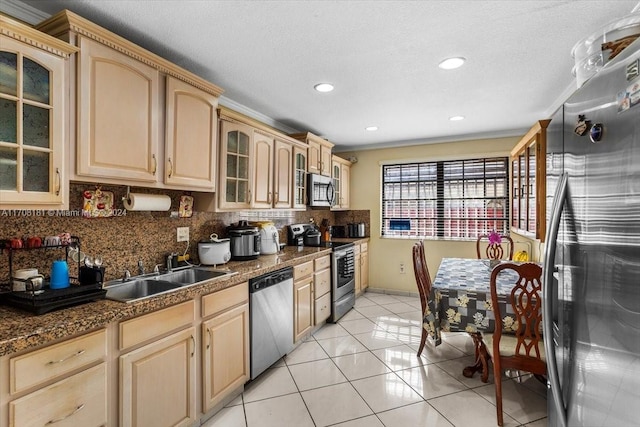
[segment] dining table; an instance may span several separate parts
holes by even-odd
[[[493,332],[496,322],[491,298],[490,279],[492,269],[502,261],[498,260],[458,258],[442,258],[429,295],[428,308],[422,325],[427,331],[433,344],[437,346],[442,344],[442,332],[468,332],[474,341],[476,359],[475,364],[464,369],[463,376],[470,377],[480,370],[482,381],[488,382],[488,370],[487,365],[489,356],[482,340],[482,332]],[[514,332],[517,325],[511,303],[511,291],[519,277],[515,271],[507,269],[502,271],[497,277],[496,286],[502,319],[503,332]]]

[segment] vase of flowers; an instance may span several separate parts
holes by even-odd
[[[486,253],[489,255],[490,261],[490,267],[492,268],[499,264],[502,256],[501,238],[500,234],[493,230],[488,234],[489,246]]]

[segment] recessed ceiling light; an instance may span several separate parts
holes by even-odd
[[[465,63],[466,59],[462,57],[451,57],[453,58],[448,58],[440,62],[438,66],[442,69],[449,70],[455,69],[461,66]]]
[[[332,84],[328,83],[319,83],[314,86],[314,89],[319,92],[329,92],[333,90],[334,88],[334,86]]]
[[[466,118],[463,116],[453,116],[448,119],[451,121],[458,121],[463,120]]]
[[[367,131],[377,131],[378,129],[378,127],[376,126],[369,126],[364,129]]]

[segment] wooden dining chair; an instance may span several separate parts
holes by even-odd
[[[489,234],[479,235],[476,242],[477,258],[480,259],[500,259],[513,260],[514,248],[514,244],[512,238],[506,235],[500,235],[502,243],[497,245],[489,245]],[[506,242],[508,246],[507,253],[508,257],[504,259],[505,251],[502,245]]]
[[[423,324],[428,311],[428,300],[431,290],[432,284],[425,257],[424,246],[422,240],[413,245],[413,265],[416,282],[420,297],[422,312],[422,318]],[[417,353],[419,357],[423,351],[428,333],[426,329],[422,326],[421,342]]]
[[[530,372],[538,377],[546,375],[546,361],[542,333],[542,288],[541,281],[542,269],[539,265],[532,263],[516,264],[506,262],[493,268],[490,279],[491,295],[491,300],[495,318],[495,328],[493,333],[483,333],[483,338],[494,366],[494,377],[498,425],[503,426],[502,393],[501,375],[503,370],[517,370]],[[503,313],[500,308],[497,291],[496,282],[498,274],[505,270],[513,270],[518,274],[510,295],[510,302],[513,314]]]

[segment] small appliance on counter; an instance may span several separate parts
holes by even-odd
[[[321,240],[322,235],[319,229],[313,224],[309,224],[303,236],[303,240],[304,246],[321,246]]]
[[[347,225],[348,236],[346,237],[355,238],[360,238],[365,237],[365,223],[361,222],[362,223],[351,223]]]
[[[261,244],[261,237],[258,228],[249,224],[245,219],[237,223],[226,228],[230,239],[231,253],[231,260],[246,260],[257,259],[260,254]]]
[[[340,244],[332,244],[332,242],[322,239],[322,234],[316,225],[312,223],[306,224],[296,224],[288,225],[287,228],[288,244],[292,246],[303,246],[318,247],[323,246],[332,247]]]
[[[198,256],[201,264],[206,265],[213,265],[224,264],[231,259],[230,238],[220,239],[218,238],[217,234],[213,233],[210,236],[209,240],[201,240],[198,244]]]
[[[287,244],[291,246],[297,246],[301,247],[304,246],[304,241],[303,236],[305,229],[306,224],[293,224],[287,226]]]
[[[273,222],[269,221],[259,221],[257,222],[251,222],[250,225],[255,226],[259,229],[260,237],[260,255],[274,254],[278,253],[280,249],[279,238],[279,234]]]
[[[347,237],[346,226],[342,225],[333,225],[331,231],[331,236],[333,237],[342,238]]]

